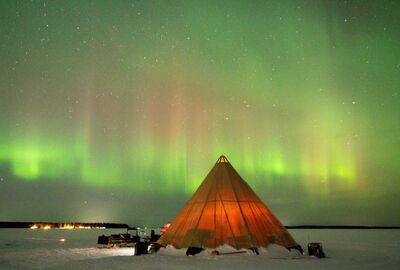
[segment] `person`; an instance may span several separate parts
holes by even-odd
[[[153,230],[151,230],[150,239],[151,242],[156,242],[160,237],[160,235],[155,234],[155,231]]]

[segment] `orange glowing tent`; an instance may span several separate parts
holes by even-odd
[[[221,156],[202,183],[158,241],[161,246],[171,245],[177,248],[215,248],[227,244],[236,249],[266,247],[272,243],[278,244],[287,248],[300,247],[279,221],[235,170],[225,156]]]

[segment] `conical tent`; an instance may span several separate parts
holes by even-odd
[[[227,244],[237,249],[265,247],[272,243],[278,244],[287,248],[294,247],[298,245],[288,232],[279,221],[235,170],[225,156],[221,156],[205,179],[174,220],[158,242],[162,246],[172,245],[176,248],[196,247],[201,248],[215,248]]]

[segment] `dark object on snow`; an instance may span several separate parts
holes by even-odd
[[[136,242],[134,248],[135,248],[135,252],[134,255],[136,256],[144,254],[148,254],[148,250],[149,242]]]
[[[202,250],[203,252],[203,248],[193,247],[188,247],[187,252],[186,250],[186,255],[188,256],[192,256],[197,254],[201,252]]]
[[[103,247],[107,248],[120,247],[133,247],[133,255],[137,256],[139,255],[157,252],[160,248],[160,245],[156,243],[160,235],[156,234],[154,230],[151,230],[150,236],[146,236],[142,237],[139,234],[139,228],[128,228],[126,233],[120,234],[113,234],[109,236],[102,235],[98,237],[98,242],[99,248]],[[132,236],[129,231],[136,231]]]
[[[138,230],[135,228],[128,228],[126,233],[120,234],[113,234],[109,236],[102,235],[98,237],[98,239],[97,244],[102,245],[105,247],[118,247],[133,246],[141,240],[140,236],[138,234]],[[135,231],[135,235],[131,235],[128,230],[133,230]]]
[[[323,252],[322,243],[318,243],[314,242],[308,244],[308,250],[309,256],[314,256],[320,258],[325,258],[325,253]]]
[[[140,241],[140,237],[136,236],[132,236],[129,234],[113,234],[109,236],[107,236],[103,235],[98,237],[98,241],[97,244],[102,245],[104,245],[108,247],[113,247],[117,246],[119,247],[128,246],[132,246],[134,242],[135,243],[139,241]]]
[[[103,235],[98,237],[98,239],[97,244],[102,245],[106,247],[116,247],[133,246],[135,242],[136,243],[140,241],[140,237],[136,236],[132,236],[129,234],[113,234],[109,236],[107,236]]]
[[[259,253],[258,248],[249,248],[249,250],[250,250],[254,253],[258,255],[259,255]]]

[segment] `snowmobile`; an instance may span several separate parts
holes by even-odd
[[[97,243],[99,248],[127,247],[131,247],[134,248],[133,255],[137,256],[138,255],[147,254],[149,249],[150,244],[157,241],[160,236],[154,233],[154,230],[151,231],[150,237],[141,237],[139,234],[139,228],[128,228],[126,233],[120,234],[113,234],[109,236],[102,235],[98,237]],[[136,232],[133,236],[128,232],[132,230]]]
[[[116,247],[123,247],[134,246],[135,243],[140,242],[140,235],[139,237],[137,228],[128,228],[126,233],[118,234],[113,234],[109,236],[103,235],[99,236],[98,239],[97,244],[101,247],[109,247],[107,248]],[[133,230],[135,231],[135,235],[131,235],[128,231]]]

